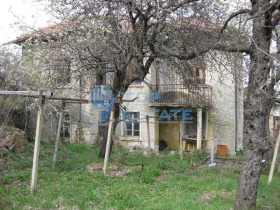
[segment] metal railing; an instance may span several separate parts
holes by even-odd
[[[150,99],[150,105],[153,106],[178,106],[201,107],[210,107],[212,103],[212,87],[210,86],[198,84],[191,84],[187,85],[179,84],[167,84],[163,85],[152,85],[151,87],[153,91],[153,92],[149,93],[151,94]]]

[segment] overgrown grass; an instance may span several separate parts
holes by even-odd
[[[234,206],[235,194],[239,171],[238,166],[224,166],[213,168],[205,166],[195,167],[206,158],[207,154],[200,152],[187,155],[181,160],[179,154],[162,153],[158,155],[145,156],[139,151],[129,153],[126,149],[119,147],[115,148],[110,158],[110,166],[118,166],[121,171],[126,173],[122,176],[104,176],[100,170],[91,174],[87,172],[86,167],[89,163],[96,162],[102,164],[103,160],[98,158],[98,151],[97,147],[80,144],[66,144],[60,148],[59,157],[56,169],[51,169],[54,147],[49,144],[42,144],[42,150],[40,155],[37,193],[30,194],[30,183],[32,163],[32,149],[27,153],[17,155],[7,152],[3,155],[7,162],[1,166],[0,191],[0,209],[216,209],[229,209]],[[261,175],[258,197],[258,208],[280,209],[280,177],[276,174],[271,185],[267,187],[267,175]],[[130,163],[144,163],[143,171],[139,165],[130,166],[121,164],[121,162]]]

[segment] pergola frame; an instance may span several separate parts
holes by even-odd
[[[69,98],[57,97],[53,97],[53,93],[52,92],[40,90],[41,91],[4,91],[0,90],[0,95],[13,95],[26,97],[30,97],[39,98],[39,107],[38,111],[36,128],[35,143],[34,147],[33,164],[32,168],[31,187],[31,192],[33,192],[37,189],[37,185],[38,165],[39,159],[40,144],[42,132],[43,115],[45,104],[45,102],[46,98],[52,100],[59,100],[61,101],[61,105],[59,113],[59,124],[56,138],[55,149],[54,157],[53,162],[53,167],[55,167],[55,164],[57,160],[58,153],[58,149],[60,137],[60,131],[62,123],[63,113],[64,108],[66,103],[77,103],[81,104],[84,103],[88,103],[91,101],[86,99]]]

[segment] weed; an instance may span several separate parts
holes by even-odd
[[[244,154],[242,149],[241,149],[237,151],[236,152],[236,157],[243,157],[243,153]]]
[[[30,193],[30,183],[32,163],[32,151],[17,155],[10,153],[5,154],[8,166],[8,170],[0,175],[0,209],[229,209],[234,206],[235,192],[239,173],[235,173],[237,166],[231,166],[210,168],[201,166],[191,170],[188,168],[192,164],[200,164],[208,155],[202,151],[196,151],[191,154],[186,154],[182,161],[178,153],[171,154],[167,152],[156,155],[144,156],[139,150],[129,154],[127,149],[120,147],[114,149],[109,161],[110,165],[121,165],[120,162],[144,164],[143,172],[139,165],[122,166],[121,170],[131,171],[125,176],[104,176],[102,171],[95,171],[90,175],[86,170],[86,166],[93,162],[102,164],[103,160],[98,158],[98,147],[81,144],[64,144],[60,147],[56,169],[51,170],[54,145],[42,142],[39,162],[38,189],[34,195]],[[267,175],[261,175],[258,197],[258,208],[265,208],[280,209],[278,198],[280,194],[280,176],[276,174],[273,181],[275,184],[267,186]]]

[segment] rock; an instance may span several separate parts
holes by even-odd
[[[9,149],[10,148],[11,148],[15,141],[16,140],[15,136],[9,135],[8,134],[4,140],[4,146]]]

